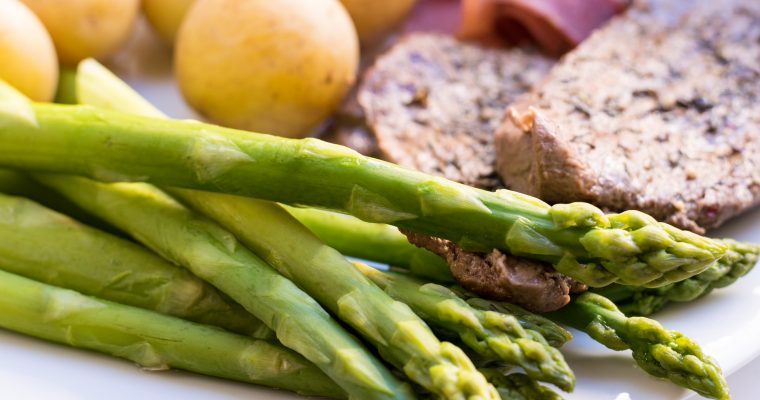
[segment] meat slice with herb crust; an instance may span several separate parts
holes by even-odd
[[[760,203],[760,2],[745,0],[640,0],[628,11],[594,34],[560,62],[541,84],[510,107],[496,140],[499,173],[509,187],[541,198],[549,202],[587,201],[612,210],[638,209],[674,225],[701,233]]]
[[[365,73],[357,98],[366,116],[368,126],[375,133],[380,150],[385,158],[401,165],[468,184],[491,189],[501,186],[495,172],[494,132],[500,121],[503,109],[519,95],[525,93],[545,75],[554,61],[533,51],[521,49],[487,49],[476,45],[462,43],[447,35],[424,33],[408,34],[376,60],[372,67]]]

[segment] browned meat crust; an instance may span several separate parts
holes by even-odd
[[[612,210],[639,209],[674,225],[701,233],[760,203],[760,2],[745,0],[640,0],[625,14],[598,31],[562,60],[533,92],[517,101],[497,134],[498,171],[509,188],[537,196],[548,202],[587,201]]]
[[[545,312],[557,310],[569,302],[570,298],[569,294],[585,291],[586,286],[554,270],[550,265],[536,261],[524,259],[503,253],[495,249],[488,254],[467,252],[451,241],[403,230],[403,232],[412,244],[429,250],[446,259],[454,277],[462,287],[484,298],[511,302],[522,306],[531,311],[538,312]]]
[[[414,33],[403,38],[377,60],[365,74],[357,96],[384,157],[401,165],[464,183],[486,188],[493,188],[501,186],[494,169],[495,151],[493,144],[493,134],[500,121],[503,110],[514,98],[530,89],[549,69],[553,61],[534,52],[520,49],[505,50],[484,48],[476,45],[462,43],[446,35]]]

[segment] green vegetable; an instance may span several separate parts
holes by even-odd
[[[664,329],[657,321],[643,317],[626,317],[608,298],[588,292],[577,297],[566,306],[550,315],[568,325],[585,332],[595,340],[613,350],[632,350],[633,358],[642,369],[653,376],[667,379],[681,386],[691,389],[704,396],[719,399],[729,399],[728,387],[720,368],[713,359],[703,354],[698,344],[679,332]]]
[[[495,385],[502,399],[509,400],[562,400],[561,396],[550,389],[539,384],[526,375],[519,373],[506,374],[498,369],[479,369],[487,378],[491,382]]]
[[[225,299],[212,287],[185,270],[170,264],[154,254],[135,244],[89,227],[29,200],[0,194],[0,269],[50,284],[69,288],[90,295],[129,305],[153,310],[198,322],[223,327],[231,331],[261,338],[271,337],[271,331],[236,304]]]
[[[234,236],[210,220],[192,212],[159,190],[147,184],[133,183],[102,183],[79,177],[36,174],[37,179],[65,196],[70,200],[128,233],[169,260],[185,267],[229,296],[272,329],[281,343],[298,352],[314,363],[351,395],[367,399],[412,398],[410,390],[401,383],[354,338],[347,332],[312,298],[239,243]]]
[[[345,398],[345,394],[318,369],[298,355],[280,345],[233,334],[214,328],[145,310],[85,296],[75,291],[63,289],[41,283],[0,270],[0,327],[44,339],[80,348],[94,350],[130,360],[146,368],[157,370],[177,368],[209,375],[292,390],[301,394]]]
[[[502,249],[513,254],[551,262],[561,272],[592,286],[604,286],[614,282],[651,287],[656,287],[686,279],[712,266],[728,250],[723,243],[669,226],[636,211],[605,215],[596,207],[583,203],[548,205],[532,197],[509,191],[486,192],[363,156],[349,149],[310,138],[298,140],[241,131],[190,121],[173,121],[131,115],[89,107],[31,103],[6,89],[0,107],[0,166],[58,173],[77,174],[107,181],[146,181],[161,185],[215,191],[267,199],[295,205],[309,205],[341,211],[371,222],[387,223],[452,240],[470,250]]]
[[[394,226],[383,224],[365,222],[352,216],[311,208],[288,207],[284,208],[328,245],[346,255],[387,264],[393,267],[400,267],[417,276],[432,279],[439,282],[454,282],[445,260],[429,251],[412,245],[402,233]]]
[[[216,193],[174,189],[170,192],[194,208],[214,219],[231,231],[244,243],[284,275],[290,278],[377,347],[381,356],[400,369],[412,380],[443,399],[497,399],[498,395],[495,390],[475,368],[462,350],[450,343],[439,341],[424,322],[406,305],[391,298],[370,281],[336,250],[327,246],[277,204],[265,201]]]
[[[623,312],[630,315],[650,315],[658,311],[670,302],[688,302],[704,296],[714,289],[728,286],[746,274],[757,264],[760,252],[760,246],[724,239],[730,250],[714,265],[701,273],[683,281],[658,288],[651,289],[631,286],[617,285],[601,288],[598,292],[616,303]]]
[[[482,357],[522,367],[530,378],[550,382],[567,391],[571,391],[575,383],[574,375],[558,350],[548,344],[541,334],[535,331],[524,329],[514,316],[490,311],[483,311],[472,307],[450,290],[440,285],[422,282],[401,274],[390,272],[382,272],[360,263],[354,263],[358,269],[393,298],[410,306],[414,312],[431,325],[456,333],[464,344]]]
[[[123,230],[144,244],[175,263],[184,266],[225,293],[272,329],[281,343],[301,354],[320,368],[346,391],[350,396],[365,399],[394,399],[413,398],[411,388],[397,379],[311,297],[239,243],[233,235],[212,221],[186,208],[155,187],[140,183],[100,183],[84,178],[62,175],[36,174],[38,180],[62,194],[74,203]],[[78,97],[97,101],[98,97],[89,97],[90,89],[100,88],[99,93],[118,91],[118,86],[105,84],[108,79],[119,81],[109,75],[97,75],[102,79],[92,79],[99,84],[89,86],[82,81],[89,81],[93,75],[91,71],[77,77],[81,83],[77,86]],[[130,92],[113,95],[128,107],[131,88],[122,87]]]
[[[483,299],[457,286],[448,287],[461,298],[465,299],[469,305],[477,309],[485,311],[492,311],[498,313],[511,315],[515,317],[524,329],[535,331],[545,338],[550,345],[558,348],[572,339],[571,333],[556,323],[543,316],[535,314],[520,307],[509,303]]]
[[[440,343],[424,323],[407,306],[392,300],[355,269],[340,253],[325,245],[280,207],[272,203],[201,192],[173,189],[174,194],[226,225],[246,245],[255,251],[284,275],[292,279],[378,347],[382,356],[389,360],[422,386],[443,398],[450,399],[477,397],[484,399],[499,397],[495,391],[478,372],[460,349],[449,343]],[[119,96],[124,101],[138,95],[125,86]],[[84,85],[80,85],[78,93],[82,93]],[[81,80],[88,76],[83,74]]]

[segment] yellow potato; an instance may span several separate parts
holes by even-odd
[[[139,0],[22,0],[42,21],[53,39],[60,61],[65,64],[73,65],[85,58],[92,57],[97,58],[106,56],[116,50],[121,43],[125,40],[135,21],[139,5]]]
[[[50,101],[55,93],[58,77],[58,63],[52,40],[39,19],[24,5],[14,0],[0,0],[0,78],[34,100],[41,101]]]
[[[360,40],[362,44],[372,44],[388,33],[397,26],[411,10],[415,3],[415,0],[341,0],[341,1],[349,13],[356,27]]]
[[[142,6],[143,12],[150,24],[159,35],[169,44],[173,44],[181,23],[190,7],[196,0],[142,0]]]
[[[355,80],[358,61],[358,39],[349,16],[337,0],[198,0],[190,10],[181,26],[175,46],[175,70],[180,88],[186,100],[200,113],[215,122],[223,125],[291,137],[302,137],[332,113]]]

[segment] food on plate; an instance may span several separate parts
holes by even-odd
[[[125,41],[135,22],[139,7],[139,0],[71,0],[67,1],[53,0],[21,0],[39,17],[51,35],[60,61],[64,64],[73,65],[88,57],[102,58],[111,54]]]
[[[175,67],[178,83],[185,98],[198,112],[211,120],[226,126],[264,132],[270,132],[289,137],[304,137],[334,111],[354,81],[358,63],[359,52],[357,36],[349,16],[338,0],[283,0],[274,2],[265,0],[199,0],[190,10],[178,34],[175,50]]]
[[[476,40],[493,43],[505,43],[513,44],[522,42],[529,38],[536,42],[550,54],[560,55],[570,50],[587,37],[599,26],[618,13],[626,9],[632,0],[462,0],[462,16],[458,32],[460,38],[468,40]]]
[[[170,44],[174,43],[180,26],[190,7],[194,4],[195,0],[142,0],[141,4],[142,10],[147,20],[153,28],[166,43]]]
[[[172,121],[131,115],[89,107],[25,102],[15,99],[15,112],[0,116],[0,167],[82,175],[103,180],[144,180],[155,184],[230,193],[293,204],[309,205],[343,211],[371,222],[391,223],[404,228],[454,241],[468,251],[487,251],[497,248],[516,255],[553,263],[558,271],[591,286],[604,286],[614,282],[654,287],[683,280],[708,268],[726,253],[728,247],[720,242],[658,222],[648,215],[634,211],[608,215],[588,203],[557,204],[552,207],[533,197],[506,190],[487,192],[362,156],[349,149],[310,138],[298,140],[235,130],[192,121]]]
[[[654,376],[664,378],[681,386],[691,389],[704,396],[719,399],[729,399],[728,387],[720,368],[712,358],[703,354],[698,344],[679,332],[665,329],[656,321],[642,317],[627,317],[619,311],[613,302],[600,295],[592,293],[584,293],[576,298],[566,307],[552,314],[559,320],[575,328],[583,331],[600,343],[613,350],[631,350],[634,359],[641,369]]]
[[[691,301],[706,295],[714,289],[722,288],[730,285],[753,269],[760,257],[760,246],[748,243],[737,242],[729,239],[724,240],[730,249],[727,255],[720,259],[718,263],[701,273],[683,281],[657,288],[643,288],[634,286],[614,285],[597,290],[601,294],[613,301],[627,314],[640,315],[650,315],[658,311],[670,302],[682,302]]]
[[[720,2],[693,0],[677,2],[652,0],[637,2],[627,13],[612,21],[564,58],[533,91],[515,102],[496,138],[499,173],[508,187],[553,202],[587,201],[612,210],[638,209],[673,225],[701,233],[760,203],[760,149],[758,142],[760,103],[755,99],[760,88],[756,65],[760,59],[757,29],[760,19],[760,3],[736,0]],[[634,47],[623,49],[620,43],[635,43]]]
[[[474,308],[452,291],[443,286],[418,280],[404,274],[380,271],[361,263],[354,264],[365,275],[393,298],[407,304],[431,326],[457,335],[467,347],[489,361],[499,361],[522,368],[530,378],[551,383],[566,391],[572,390],[575,383],[575,377],[559,351],[548,343],[539,332],[523,328],[514,316],[485,311]]]
[[[237,304],[229,301],[207,283],[186,271],[167,262],[162,258],[131,242],[90,227],[26,199],[0,194],[0,209],[10,217],[0,220],[0,233],[4,239],[0,243],[0,269],[49,284],[69,288],[81,293],[132,306],[149,309],[201,323],[223,327],[229,331],[264,339],[272,336],[264,325],[247,313]]]
[[[229,333],[222,330],[150,311],[86,296],[71,290],[58,288],[0,270],[0,327],[24,333],[28,335],[85,349],[94,350],[130,360],[150,370],[177,368],[213,376],[287,389],[303,394],[343,398],[342,393],[322,372],[300,356],[278,344]]]
[[[363,45],[370,45],[378,41],[395,28],[403,21],[405,16],[409,13],[415,4],[416,0],[339,0],[348,12],[355,26],[359,38]]]
[[[383,157],[401,165],[464,183],[492,189],[501,186],[494,169],[495,157],[493,134],[499,123],[505,107],[518,96],[530,90],[550,68],[554,62],[536,51],[521,49],[487,49],[477,45],[462,43],[449,36],[440,34],[412,33],[403,38],[377,59],[364,75],[357,97],[366,116],[367,124],[375,134]]]
[[[0,64],[0,79],[15,87],[25,95],[36,101],[50,101],[54,96],[58,79],[58,63],[52,40],[42,23],[29,9],[19,2],[10,0],[1,0],[0,5]]]
[[[587,286],[555,270],[550,264],[506,254],[495,248],[487,253],[466,251],[451,241],[409,231],[402,231],[412,244],[428,250],[445,259],[455,280],[466,289],[490,299],[509,301],[535,312],[544,312],[553,311],[562,307],[570,301],[570,293],[577,294],[587,290]]]

